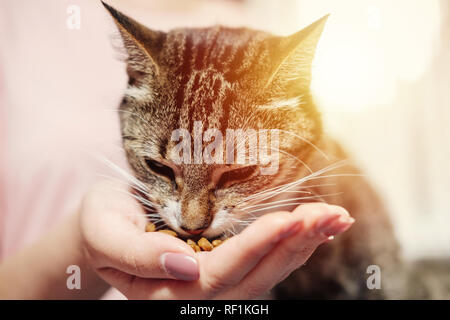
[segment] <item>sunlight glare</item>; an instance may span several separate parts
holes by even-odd
[[[313,67],[313,76],[312,89],[321,107],[356,111],[363,108],[387,105],[393,101],[399,81],[414,81],[420,78],[430,64],[440,22],[439,1],[380,0],[376,1],[362,0],[323,0],[309,1],[299,0],[298,8],[300,19],[306,25],[326,14],[331,13],[318,47]]]

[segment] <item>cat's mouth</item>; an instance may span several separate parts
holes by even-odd
[[[163,210],[167,209],[167,204],[162,206],[158,205],[153,207],[150,207],[141,201],[141,205],[144,210],[144,215],[146,216],[147,222],[153,225],[152,227],[152,231],[161,232],[165,232],[169,234],[175,235],[179,238],[183,240],[192,240],[196,242],[202,238],[208,239],[210,241],[226,239],[227,237],[225,231],[217,232],[213,232],[209,226],[197,234],[184,230],[180,228],[173,228],[169,220],[171,220],[170,215],[166,214],[161,214],[160,210]],[[133,192],[137,195],[139,199],[143,199],[149,203],[155,203],[148,196],[147,194],[144,194],[139,190],[134,189]],[[177,223],[173,220],[172,225]]]
[[[147,219],[147,223],[150,223],[154,225],[154,232],[164,232],[175,235],[179,238],[185,241],[192,240],[196,242],[200,240],[201,238],[205,238],[212,242],[212,241],[217,240],[222,240],[226,238],[225,231],[214,235],[213,236],[205,234],[207,229],[198,234],[190,234],[186,232],[180,232],[171,227],[164,219],[157,210],[150,210],[146,209],[145,213],[147,217],[149,216],[153,217],[151,219]]]

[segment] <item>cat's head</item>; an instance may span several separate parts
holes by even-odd
[[[105,4],[119,29],[127,54],[127,70],[129,81],[120,109],[123,144],[130,165],[135,175],[146,187],[146,196],[167,225],[182,235],[202,233],[206,237],[216,237],[224,231],[241,226],[250,211],[257,212],[253,195],[296,178],[305,171],[308,156],[312,150],[311,146],[319,140],[322,131],[320,118],[309,92],[312,58],[326,19],[322,18],[308,27],[288,37],[275,36],[265,32],[242,28],[229,28],[218,26],[208,28],[176,29],[166,33],[149,29]],[[244,162],[237,160],[239,147],[244,150]],[[229,144],[235,138],[236,158]],[[236,136],[229,137],[233,129]]]

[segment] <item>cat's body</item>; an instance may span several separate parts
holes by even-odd
[[[319,247],[304,266],[293,273],[273,290],[273,296],[282,299],[450,299],[450,261],[443,259],[426,260],[415,262],[408,262],[402,259],[400,247],[393,230],[388,213],[381,199],[357,167],[350,165],[335,171],[329,177],[320,180],[328,186],[311,188],[317,194],[325,194],[342,193],[327,198],[327,203],[344,206],[356,220],[351,229],[326,245]],[[324,135],[319,145],[328,155],[338,159],[349,159],[337,141]],[[322,155],[316,152],[312,155],[313,171],[320,170],[325,164]],[[374,286],[372,275],[380,270],[381,280],[378,287]]]
[[[248,212],[258,215],[267,210],[289,210],[299,203],[323,199],[346,208],[357,221],[351,229],[330,243],[320,247],[306,264],[274,289],[275,297],[283,298],[405,298],[419,291],[406,291],[407,276],[399,257],[398,245],[383,204],[367,182],[352,165],[329,167],[347,157],[339,145],[323,133],[320,116],[309,91],[311,62],[325,19],[320,20],[290,37],[279,37],[260,31],[220,27],[174,30],[167,33],[150,30],[106,5],[120,30],[128,56],[129,85],[120,109],[123,143],[130,165],[141,184],[148,190],[145,201],[158,213],[167,225],[182,235],[201,234],[212,239],[235,227],[233,220],[244,221],[249,218]],[[201,123],[201,130],[216,129],[224,135],[230,129],[279,130],[279,144],[274,148],[279,154],[279,169],[274,175],[260,175],[257,170],[262,164],[246,166],[216,162],[212,164],[176,162],[177,144],[173,139],[173,132],[180,130],[185,133],[195,135],[196,123]],[[373,266],[380,268],[382,280],[381,288],[368,288],[367,280],[373,271]],[[247,145],[244,138],[244,145],[255,149],[249,138]],[[293,188],[286,189],[287,183],[294,183]]]
[[[399,257],[399,248],[387,213],[381,200],[363,176],[359,176],[359,170],[351,165],[342,169],[333,171],[332,177],[324,178],[319,181],[326,186],[312,188],[316,194],[337,194],[326,198],[327,203],[343,206],[349,211],[356,221],[350,230],[338,237],[327,245],[319,247],[306,264],[292,274],[274,290],[275,296],[279,298],[339,299],[372,299],[407,298],[402,290],[404,283],[403,275],[397,271],[402,270],[402,263]],[[320,145],[327,154],[337,159],[347,159],[346,155],[337,142],[328,137],[324,137],[323,141]],[[370,277],[374,271],[369,266],[376,266],[380,268],[382,277],[381,288],[370,288]],[[324,160],[322,156],[316,153],[312,162],[314,171],[324,167]]]

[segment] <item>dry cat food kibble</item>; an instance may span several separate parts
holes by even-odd
[[[152,223],[147,223],[145,230],[147,232],[154,232],[156,230],[156,226]]]
[[[190,239],[189,239],[186,241],[188,245],[189,245],[193,248],[195,252],[200,252],[201,250],[201,249],[199,245],[198,246],[196,242]]]
[[[205,251],[210,251],[214,248],[213,246],[206,238],[202,237],[198,242],[199,247]]]
[[[195,252],[206,251],[210,251],[222,244],[226,239],[222,240],[216,239],[211,242],[207,239],[203,237],[197,242],[196,242],[191,239],[187,239],[186,242]],[[157,230],[155,224],[148,222],[145,228],[146,233],[147,232],[158,232],[165,233],[172,236],[177,237],[178,237],[177,233],[174,231],[169,229]]]
[[[222,240],[216,239],[217,240],[213,240],[212,243],[213,247],[216,247],[222,244],[223,242]]]
[[[163,229],[165,230],[160,230],[157,232],[165,233],[172,236],[176,237],[178,236],[176,232],[172,231],[173,230]]]

